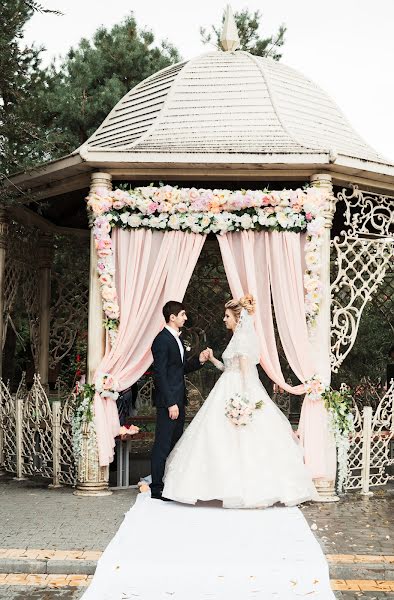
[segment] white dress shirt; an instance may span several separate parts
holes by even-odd
[[[183,362],[184,356],[184,348],[182,343],[179,337],[180,335],[180,331],[178,331],[171,327],[166,325],[165,328],[173,335],[177,342],[180,352],[182,362]]]

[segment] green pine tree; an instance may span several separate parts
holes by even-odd
[[[177,50],[166,41],[156,46],[153,34],[149,31],[139,29],[133,15],[129,15],[122,23],[115,25],[112,29],[100,28],[94,35],[92,41],[83,38],[76,49],[71,49],[59,66],[55,64],[51,66],[48,87],[45,91],[42,101],[46,104],[51,128],[55,136],[61,139],[56,155],[64,154],[64,149],[71,151],[80,145],[94,132],[117,102],[134,86],[157,71],[180,60]]]
[[[3,25],[0,29],[0,155],[1,161],[0,172],[3,176],[44,159],[49,155],[46,136],[41,127],[43,115],[43,107],[37,103],[38,96],[44,91],[46,83],[46,72],[40,68],[41,56],[41,49],[33,47],[29,48],[23,46],[23,28],[34,12],[34,2],[26,2],[22,0],[3,0],[0,6],[0,21]]]

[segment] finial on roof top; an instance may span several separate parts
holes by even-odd
[[[231,52],[235,50],[240,47],[240,41],[236,24],[234,16],[230,5],[228,4],[226,8],[225,18],[222,32],[220,40],[223,50]]]

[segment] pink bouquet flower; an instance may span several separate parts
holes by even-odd
[[[250,403],[249,399],[246,396],[236,392],[232,397],[227,400],[225,407],[225,416],[236,426],[245,426],[252,421],[254,410],[262,408],[264,403],[262,399],[256,403]]]

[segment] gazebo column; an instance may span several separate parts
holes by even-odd
[[[321,251],[321,280],[323,287],[323,294],[320,308],[315,327],[310,336],[310,340],[313,350],[317,371],[321,375],[325,378],[328,383],[331,379],[331,368],[329,359],[331,352],[331,301],[330,278],[330,248],[331,230],[336,207],[336,199],[333,192],[332,178],[330,174],[323,173],[310,176],[310,181],[313,186],[328,193],[328,200],[327,207],[324,214],[325,220],[325,227]],[[335,491],[335,480],[323,479],[316,479],[315,483],[317,490],[323,499],[327,501],[335,501],[339,499]],[[334,438],[332,435],[332,449],[329,459],[332,463],[333,470],[336,470],[336,451]]]
[[[93,234],[91,232],[90,243],[89,299],[88,317],[87,377],[87,382],[92,384],[95,372],[104,356],[105,346],[105,331],[103,325],[102,299],[97,271],[97,256]],[[92,429],[88,428],[83,437],[83,448],[82,457],[78,459],[77,488],[74,494],[85,496],[100,496],[113,494],[108,488],[109,476],[109,467],[100,467],[98,457],[96,437]],[[98,188],[106,188],[109,192],[112,188],[111,175],[103,172],[96,172],[91,175],[90,191],[92,192]]]
[[[41,383],[45,389],[48,385],[49,365],[49,348],[50,326],[50,312],[51,290],[51,270],[54,250],[53,245],[53,236],[42,232],[39,242],[39,270],[40,292],[39,330],[39,346],[38,371],[40,375]]]
[[[5,209],[0,208],[0,351],[1,349],[0,357],[0,377],[2,377],[2,369],[3,347],[5,340],[4,322],[5,302],[5,272],[6,252],[8,232],[8,216]]]

